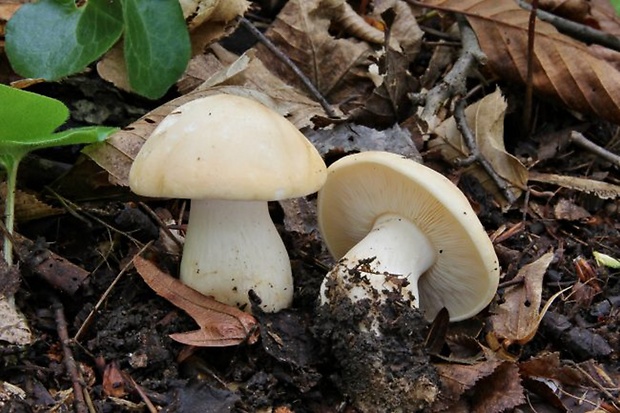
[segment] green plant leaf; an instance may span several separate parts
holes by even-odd
[[[154,99],[163,96],[170,87],[181,75],[184,71],[191,55],[191,46],[188,32],[178,0],[123,0],[123,15],[125,23],[124,50],[130,85],[137,92],[149,98]]]
[[[13,69],[22,76],[55,80],[83,70],[88,64],[96,60],[112,46],[121,36],[123,27],[120,0],[90,0],[82,7],[76,7],[74,0],[42,0],[37,3],[23,4],[7,23],[5,37],[5,49]]]
[[[69,115],[69,111],[63,103],[55,99],[0,84],[0,117],[0,142],[20,139],[25,136],[41,136],[48,135],[65,122]]]

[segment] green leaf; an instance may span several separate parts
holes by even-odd
[[[55,80],[83,70],[90,63],[96,60],[112,46],[122,35],[122,12],[120,0],[89,0],[83,7],[77,8],[74,0],[42,0],[37,3],[23,4],[6,24],[5,49],[13,69],[22,76]]]
[[[123,15],[125,23],[124,50],[130,85],[137,92],[152,99],[162,97],[170,87],[181,75],[184,71],[191,55],[191,46],[188,32],[178,0],[123,0]]]
[[[69,111],[63,103],[55,99],[0,84],[0,117],[0,142],[18,140],[25,136],[42,136],[51,134],[56,128],[64,123],[69,115]]]
[[[25,135],[17,139],[4,139],[0,141],[0,162],[6,166],[18,161],[28,153],[34,150],[59,146],[96,143],[104,141],[109,135],[118,130],[118,128],[97,126],[89,126],[87,127],[75,128],[55,133],[43,135]]]
[[[599,266],[604,266],[616,269],[620,269],[620,261],[617,259],[610,256],[606,254],[597,252],[598,251],[593,251],[593,254],[596,261]]]

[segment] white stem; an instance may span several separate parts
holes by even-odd
[[[290,263],[286,249],[269,215],[267,201],[192,200],[180,273],[182,282],[204,294],[212,296],[217,300],[227,304],[240,306],[249,311],[248,291],[253,290],[261,298],[263,311],[273,312],[289,306],[293,296],[293,284]]]
[[[407,299],[411,300],[414,306],[419,307],[418,278],[433,265],[436,259],[436,253],[428,239],[415,224],[396,214],[385,214],[376,219],[371,231],[357,244],[347,252],[332,271],[328,274],[321,287],[321,303],[327,302],[330,295],[328,290],[330,282],[345,288],[348,296],[353,302],[366,298],[383,302],[388,292],[397,292]]]

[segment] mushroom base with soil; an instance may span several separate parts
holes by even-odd
[[[385,297],[396,290],[415,306],[419,308],[418,280],[428,268],[432,266],[436,260],[436,253],[429,240],[419,228],[407,219],[399,215],[388,213],[377,218],[373,225],[372,229],[362,240],[349,250],[335,267],[325,278],[321,287],[321,303],[331,300],[326,294],[326,284],[334,281],[342,284],[342,288],[347,289],[349,298],[354,302],[366,298],[380,302],[385,302]],[[358,277],[360,282],[350,282],[352,276]],[[346,266],[354,267],[354,271]],[[359,278],[360,273],[363,277]]]
[[[289,258],[284,245],[270,217],[267,202],[259,201],[192,200],[191,207],[180,272],[180,278],[185,284],[206,295],[212,296],[217,300],[227,304],[249,309],[250,305],[248,293],[252,289],[263,302],[260,306],[263,311],[274,312],[291,305],[293,294],[293,283]]]
[[[424,344],[428,329],[428,323],[421,311],[410,303],[411,293],[405,289],[394,288],[389,294],[381,294],[382,303],[368,297],[353,301],[350,297],[351,287],[359,286],[372,295],[372,288],[367,287],[368,275],[359,269],[366,264],[360,263],[359,268],[348,268],[350,276],[345,284],[334,278],[325,284],[325,292],[330,300],[319,306],[314,331],[324,349],[330,353],[339,367],[340,375],[334,379],[335,385],[350,398],[353,405],[361,411],[374,412],[410,412],[423,411],[436,400],[439,392],[439,378],[430,360]]]

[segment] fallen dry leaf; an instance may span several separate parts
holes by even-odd
[[[541,96],[554,99],[561,102],[571,109],[579,112],[593,114],[615,123],[620,124],[620,72],[607,62],[592,55],[585,45],[557,31],[551,24],[538,20],[536,26],[533,65],[533,84],[535,92]],[[488,66],[496,75],[508,81],[525,84],[527,69],[527,54],[529,12],[520,8],[514,0],[433,0],[426,3],[430,6],[445,10],[464,14],[476,34],[482,49],[488,58]]]
[[[530,341],[536,333],[545,311],[540,311],[543,277],[554,256],[554,252],[548,252],[533,262],[521,268],[515,278],[523,281],[522,283],[507,288],[504,295],[504,302],[500,305],[491,319],[493,329],[492,333],[502,341],[502,345],[506,349],[512,344],[517,343],[522,345]],[[548,306],[552,299],[547,302]]]
[[[497,413],[506,411],[519,405],[526,401],[524,391],[519,374],[518,366],[513,363],[508,362],[504,362],[494,370],[492,374],[484,378],[475,388],[475,395],[471,398],[474,400],[471,411],[474,413]]]
[[[491,165],[497,174],[510,184],[512,193],[518,198],[522,191],[526,187],[528,172],[524,165],[515,157],[507,152],[504,145],[504,120],[507,104],[498,88],[496,91],[466,108],[465,113],[468,123],[475,135],[477,144],[481,153]],[[434,129],[437,138],[429,142],[429,148],[440,149],[443,157],[450,161],[467,158],[470,153],[457,127],[454,117],[450,117]],[[492,193],[497,201],[506,204],[504,196],[482,167],[475,163],[465,170],[476,177],[488,192]]]
[[[620,186],[592,179],[544,173],[539,173],[530,171],[528,179],[532,181],[555,185],[565,188],[579,191],[594,195],[602,199],[614,199],[620,197]]]
[[[579,413],[584,412],[609,412],[618,410],[597,410],[593,406],[602,406],[606,396],[600,389],[617,389],[619,384],[614,382],[603,369],[592,360],[578,364],[561,360],[558,353],[543,353],[519,364],[520,373],[524,380],[524,385],[550,404],[566,411]],[[593,386],[594,382],[598,386]]]
[[[328,101],[333,102],[349,101],[349,107],[356,107],[361,105],[374,86],[368,74],[369,58],[373,51],[369,44],[351,39],[337,39],[328,32],[335,11],[320,0],[289,0],[265,34],[285,54],[290,58]],[[301,91],[306,92],[306,88],[297,76],[280,59],[274,58],[273,53],[260,43],[256,48],[258,58],[263,61],[276,76]]]
[[[436,365],[439,374],[442,382],[442,392],[438,403],[432,406],[432,411],[454,411],[455,407],[460,406],[464,402],[468,407],[466,411],[482,413],[497,413],[518,405],[525,401],[524,390],[520,383],[519,368],[513,363],[496,360],[489,360],[484,362],[471,365],[445,364]]]
[[[171,338],[181,343],[201,347],[218,347],[235,345],[245,342],[252,344],[256,342],[258,338],[257,322],[253,316],[234,307],[226,305],[199,293],[160,270],[151,262],[136,255],[133,261],[136,270],[150,287],[158,294],[186,312],[196,321],[201,329],[190,332],[171,334]]]

